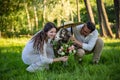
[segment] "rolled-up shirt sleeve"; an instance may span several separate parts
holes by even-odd
[[[91,51],[94,47],[96,43],[96,41],[98,37],[98,33],[95,33],[95,34],[91,36],[90,40],[86,43],[83,43],[82,48],[86,50],[87,51]]]
[[[40,55],[41,61],[43,64],[52,64],[53,63],[53,59],[52,58],[48,58],[44,56]]]

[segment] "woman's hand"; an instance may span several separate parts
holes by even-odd
[[[60,61],[66,62],[68,60],[68,56],[62,56],[64,57],[60,57]]]

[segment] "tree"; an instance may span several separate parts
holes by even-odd
[[[70,17],[70,21],[74,22],[73,14],[70,2],[70,0],[68,0],[69,5]]]
[[[44,25],[46,18],[46,0],[43,0],[43,25]]]
[[[103,20],[104,23],[104,26],[105,27],[104,30],[106,30],[106,34],[107,34],[107,36],[111,37],[112,39],[114,37],[111,29],[109,25],[109,22],[108,21],[107,13],[106,13],[105,7],[104,7],[103,0],[96,0],[98,6],[97,7],[99,7],[100,10],[98,11],[100,15],[99,15],[99,18],[100,18],[99,20],[101,20],[102,21]],[[103,24],[101,24],[102,26],[101,26],[102,29],[101,30],[103,30]],[[103,32],[103,31],[102,31]],[[103,34],[104,34],[104,33]]]
[[[37,6],[36,2],[38,1],[35,1],[33,2],[34,14],[35,25],[35,29],[37,32],[38,28],[38,20],[37,11],[36,4]]]
[[[116,38],[120,38],[120,0],[114,0],[114,5],[115,11],[116,15],[115,13],[116,17]]]
[[[81,22],[80,17],[79,5],[79,0],[76,0],[77,8],[77,22]]]
[[[97,6],[98,14],[98,18],[100,26],[100,36],[105,37],[107,37],[106,31],[104,25],[103,16],[101,14],[101,8],[98,0],[95,2],[97,2]]]
[[[90,3],[90,1],[88,0],[84,0],[84,1],[87,11],[89,18],[89,20],[95,24],[94,18],[92,10]]]
[[[25,2],[25,0],[24,1],[25,10],[26,12],[28,25],[28,30],[31,30],[31,25],[30,16],[28,8],[28,3]]]

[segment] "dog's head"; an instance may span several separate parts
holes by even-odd
[[[60,41],[67,42],[69,39],[71,35],[69,31],[65,28],[61,28],[57,33],[54,40],[56,41]]]

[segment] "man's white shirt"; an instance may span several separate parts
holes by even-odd
[[[74,36],[78,41],[82,42],[82,48],[87,51],[91,51],[94,47],[97,39],[98,37],[98,31],[96,29],[91,33],[87,36],[85,38],[84,36],[80,34],[80,31],[84,25],[85,24],[80,24],[82,25],[79,25],[75,27],[73,27],[73,32]],[[71,32],[71,28],[67,28],[69,32],[70,30]]]

